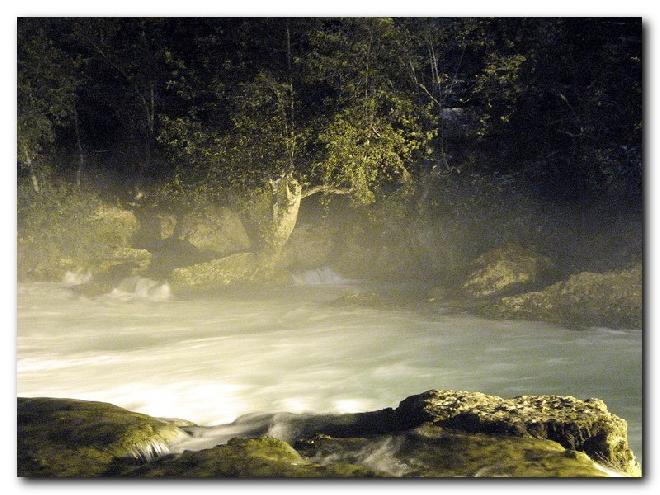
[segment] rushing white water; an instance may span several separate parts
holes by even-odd
[[[301,286],[334,285],[346,285],[351,282],[335,272],[329,267],[321,267],[294,274],[293,277],[294,285]]]
[[[25,284],[18,287],[18,395],[64,397],[105,401],[154,416],[184,418],[204,425],[227,424],[242,414],[260,412],[352,412],[395,406],[404,397],[433,388],[463,389],[508,396],[524,394],[563,394],[604,399],[613,412],[628,420],[630,440],[637,455],[641,457],[642,375],[642,331],[598,329],[575,331],[544,323],[491,321],[470,316],[327,305],[346,289],[329,285],[294,287],[266,293],[246,294],[195,300],[166,299],[163,287],[133,280],[119,291],[128,294],[145,294],[150,297],[117,297],[117,293],[93,299],[81,298],[63,284]],[[232,429],[226,426],[222,433],[231,438]]]

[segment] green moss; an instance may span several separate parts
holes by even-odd
[[[374,475],[369,469],[359,466],[343,463],[321,466],[305,459],[287,443],[273,438],[235,439],[230,440],[228,444],[196,452],[187,451],[181,454],[167,456],[132,470],[124,471],[124,476],[144,477],[208,478],[227,477],[234,478],[241,477],[253,478],[258,477],[358,477]]]
[[[566,450],[557,443],[546,440],[453,432],[434,426],[426,425],[418,429],[404,433],[363,438],[334,438],[321,436],[301,444],[300,449],[303,454],[317,461],[326,459],[364,465],[377,471],[380,476],[409,477],[599,477],[606,476],[586,454]]]
[[[105,403],[64,399],[18,398],[18,475],[28,477],[89,477],[102,475],[117,457],[150,457],[154,452],[167,449],[167,444],[186,434],[169,423],[142,414],[136,413]]]

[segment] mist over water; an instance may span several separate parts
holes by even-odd
[[[539,322],[492,321],[466,315],[350,307],[327,304],[344,294],[346,281],[322,271],[299,275],[296,287],[256,293],[237,293],[205,299],[179,300],[170,296],[169,288],[144,279],[126,281],[110,295],[91,299],[78,296],[69,287],[75,280],[60,284],[38,283],[18,285],[18,336],[17,340],[18,396],[64,397],[104,401],[154,416],[186,419],[202,425],[227,424],[244,414],[263,412],[357,412],[397,405],[402,398],[433,388],[461,389],[507,396],[526,394],[555,394],[603,398],[612,411],[628,421],[632,449],[641,458],[642,374],[642,330],[593,329],[577,331]],[[216,435],[226,441],[235,433],[232,428],[222,427]],[[209,445],[207,441],[194,439],[198,449]]]

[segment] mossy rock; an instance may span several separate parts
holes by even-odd
[[[433,478],[458,477],[602,477],[607,475],[586,454],[567,450],[555,442],[533,438],[520,438],[455,432],[431,425],[425,425],[413,430],[399,433],[360,438],[335,438],[323,435],[296,443],[298,450],[313,461],[320,462],[326,459],[364,466],[378,472],[380,476],[397,477],[429,477]]]
[[[240,253],[185,267],[173,269],[169,279],[172,290],[176,293],[183,294],[191,294],[216,291],[232,287],[251,286],[269,284],[287,284],[290,280],[290,275],[285,271],[279,269],[270,264],[255,253]]]
[[[551,271],[553,265],[550,259],[516,244],[510,243],[499,248],[493,249],[483,254],[474,261],[472,270],[461,287],[463,293],[469,297],[480,298],[499,296],[513,293],[527,287],[533,287],[541,283]]]
[[[168,445],[188,435],[174,425],[143,414],[135,413],[110,404],[98,402],[63,399],[39,398],[18,398],[17,425],[18,475],[22,477],[63,477],[72,478],[103,476],[117,458],[149,459],[155,455],[168,451]]]
[[[640,466],[628,444],[626,421],[609,412],[604,402],[598,399],[579,400],[571,396],[522,396],[506,399],[477,392],[432,390],[404,399],[395,411],[399,425],[403,429],[415,427],[421,424],[429,423],[460,432],[536,438],[552,440],[567,449],[583,452],[592,459],[622,473],[634,476],[640,475]]]
[[[505,297],[482,308],[480,313],[490,317],[541,320],[579,327],[590,326],[605,326],[615,328],[641,328],[643,321],[643,291],[642,268],[640,264],[627,270],[598,273],[585,272],[569,276],[567,280],[558,282],[540,291],[530,292],[515,296]]]
[[[273,438],[264,437],[251,439],[237,438],[232,439],[225,445],[194,452],[190,451],[162,457],[152,462],[133,469],[127,469],[122,472],[123,476],[154,478],[229,478],[322,477],[326,478],[374,476],[374,472],[362,466],[339,462],[326,465],[311,462],[305,459],[287,443]]]
[[[102,403],[61,399],[18,399],[18,476],[39,477],[83,477],[106,476],[208,478],[219,477],[334,477],[401,476],[439,477],[458,476],[580,477],[606,474],[596,463],[626,475],[640,476],[640,467],[627,444],[627,422],[608,412],[604,402],[597,399],[579,400],[569,396],[524,396],[507,399],[475,392],[433,390],[404,399],[397,408],[363,413],[315,415],[278,414],[251,416],[252,425],[239,417],[244,437],[259,437],[269,431],[283,431],[295,449],[281,439],[265,438],[234,438],[228,444],[196,452],[169,454],[169,446],[188,435],[177,426],[181,420],[169,422]]]
[[[334,249],[335,243],[329,228],[323,226],[317,227],[309,225],[305,225],[296,227],[287,241],[278,260],[279,266],[286,269],[303,270],[320,267],[330,263]]]
[[[92,220],[95,226],[95,234],[97,241],[101,244],[114,247],[126,247],[130,245],[133,236],[137,230],[139,225],[137,218],[133,212],[112,205],[102,204],[92,213]]]
[[[251,248],[251,243],[240,217],[231,209],[224,207],[213,207],[209,206],[183,215],[176,225],[174,235],[177,239],[186,240],[202,252],[213,254],[217,259],[238,252],[246,251]]]
[[[522,396],[508,399],[476,392],[445,390],[431,390],[404,399],[395,410],[390,408],[363,413],[312,415],[279,414],[260,418],[259,428],[263,431],[269,431],[276,428],[289,434],[287,441],[294,442],[317,435],[327,435],[334,438],[363,438],[406,431],[430,424],[458,433],[524,438],[553,441],[566,450],[582,452],[595,461],[623,474],[638,476],[641,468],[628,444],[626,421],[609,412],[604,402],[598,399],[580,400],[570,396]]]

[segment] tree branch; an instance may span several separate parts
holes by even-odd
[[[354,190],[351,188],[339,188],[331,186],[325,185],[318,185],[320,186],[315,186],[307,190],[302,193],[302,199],[306,198],[317,193],[330,194],[344,195],[351,194]]]

